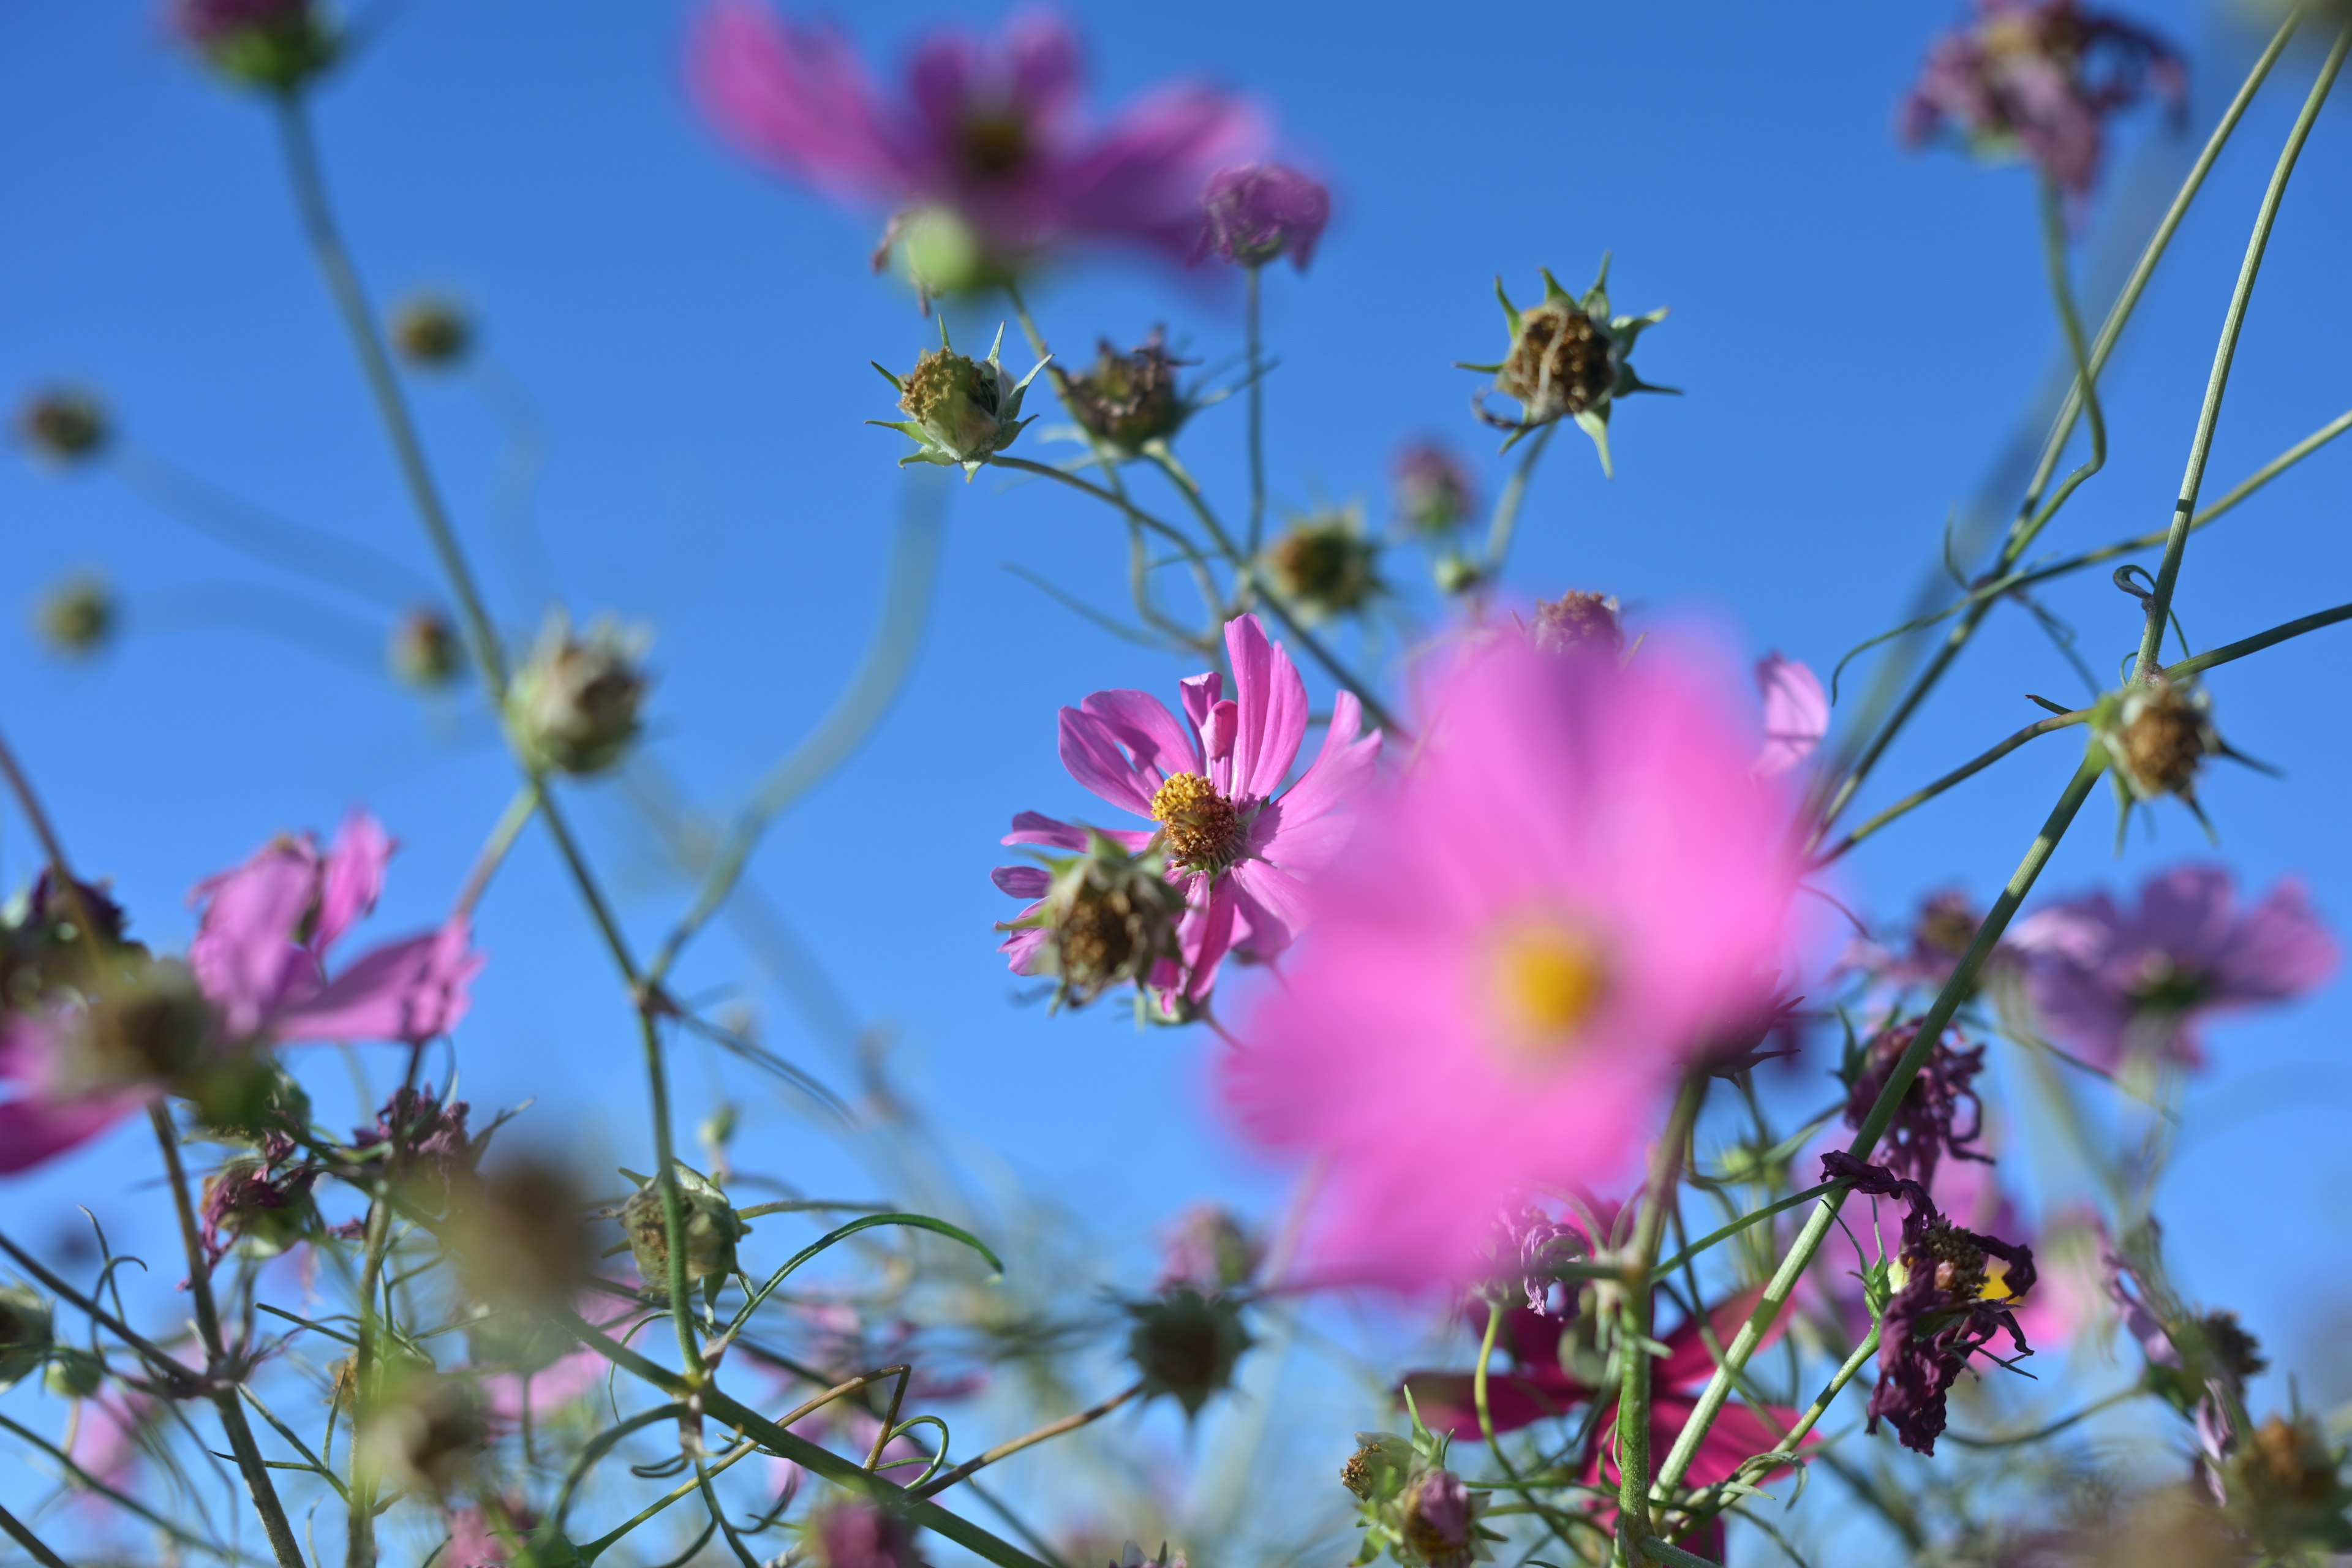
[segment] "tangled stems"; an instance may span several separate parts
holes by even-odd
[[[1854,1157],[1866,1160],[1886,1131],[1903,1098],[2024,900],[2104,771],[2104,760],[2086,758],[2071,780],[2000,896],[1996,899],[1950,978],[1922,1016],[1919,1026],[1848,1149]],[[1762,1299],[1729,1344],[1657,1476],[1656,1489],[1669,1495],[1683,1479],[1729,1392],[1825,1239],[1849,1189],[1840,1184],[1821,1198],[1766,1288]]]
[[[2236,348],[2258,272],[2289,180],[2310,132],[2352,46],[2352,21],[2342,26],[2281,152],[2260,206],[2224,320],[2153,595],[2149,600],[2137,659],[2137,676],[2144,680],[2157,671],[2163,634]]]
[[[1771,1454],[1749,1459],[1734,1476],[1700,1494],[1694,1500],[1683,1523],[1676,1530],[1677,1538],[1685,1538],[1727,1508],[1739,1494],[1737,1489],[1752,1485],[1770,1470],[1780,1456],[1794,1453],[1843,1392],[1880,1347],[1881,1328],[1874,1322],[1868,1333],[1843,1362],[1816,1398],[1775,1444]]]

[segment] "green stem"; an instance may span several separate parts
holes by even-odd
[[[1531,440],[1497,499],[1484,551],[1483,575],[1490,582],[1499,576],[1513,542],[1517,521],[1538,461],[1559,427],[1558,421],[1545,426]]]
[[[1817,855],[1815,865],[1826,865],[1841,857],[1880,828],[1993,764],[2039,736],[2088,721],[2089,710],[2081,710],[2043,719],[2022,728],[1976,758],[1894,804],[1853,829],[1841,841]]]
[[[1037,1444],[1082,1427],[1123,1406],[1144,1391],[1145,1384],[1139,1382],[1087,1409],[1071,1414],[990,1449],[908,1490],[908,1496],[926,1500],[961,1481],[978,1470]]]
[[[2207,651],[2166,668],[2162,674],[2168,679],[2177,681],[2214,667],[2239,659],[2309,632],[2352,619],[2352,605],[2345,605],[2303,616],[2249,637]]]
[[[1649,1350],[1657,1261],[1664,1233],[1666,1211],[1675,1201],[1685,1152],[1710,1080],[1708,1074],[1694,1070],[1685,1076],[1664,1133],[1654,1150],[1648,1182],[1632,1243],[1633,1261],[1626,1269],[1626,1295],[1619,1347],[1622,1368],[1616,1431],[1619,1469],[1619,1543],[1628,1563],[1633,1555],[1630,1546],[1655,1533],[1650,1510],[1650,1463],[1652,1358]]]
[[[2340,31],[2311,89],[2281,152],[2261,203],[2221,332],[2165,549],[2149,602],[2137,659],[2137,679],[2147,679],[2158,669],[2160,647],[2197,500],[2241,331],[2265,250],[2289,180],[2309,134],[2352,46],[2352,21]]]
[[[1744,1215],[1687,1245],[1671,1258],[1656,1266],[1658,1274],[1671,1274],[1685,1267],[1705,1251],[1764,1220],[1824,1194],[1832,1184],[1826,1183],[1792,1194]]]
[[[1247,395],[1247,435],[1251,495],[1247,531],[1248,558],[1254,562],[1263,546],[1266,500],[1266,490],[1264,438],[1262,333],[1261,330],[1262,268],[1255,266],[1245,267],[1245,325]]]
[[[1775,1444],[1774,1453],[1794,1453],[1842,1393],[1879,1348],[1881,1331],[1876,1323],[1845,1360],[1814,1400]],[[1752,1485],[1772,1468],[1769,1462],[1760,1464],[1751,1459],[1730,1478],[1694,1500],[1688,1516],[1676,1531],[1685,1537],[1728,1507],[1738,1496],[1731,1489],[1735,1485]]]
[[[470,917],[493,878],[532,816],[538,811],[543,795],[538,782],[527,779],[512,798],[494,826],[454,905],[453,918],[462,919]]]
[[[1964,1447],[1984,1450],[2023,1446],[2046,1439],[2146,1393],[2144,1386],[2136,1384],[2116,1391],[2086,1406],[2024,1433],[1998,1436],[1971,1436],[1948,1431],[1942,1435],[1945,1439]]]
[[[68,1564],[37,1535],[4,1508],[0,1508],[0,1531],[4,1531],[45,1568],[68,1568]]]
[[[2104,771],[2101,762],[2087,758],[2078,768],[2000,895],[1995,900],[1953,973],[1923,1016],[1917,1031],[1848,1148],[1854,1158],[1868,1159],[1957,1008],[1973,988],[1979,973]],[[1681,1481],[1731,1389],[1826,1237],[1849,1189],[1839,1184],[1819,1200],[1748,1321],[1740,1326],[1659,1473],[1658,1489],[1669,1495]]]

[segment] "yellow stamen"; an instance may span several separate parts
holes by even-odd
[[[1570,1046],[1601,1004],[1608,986],[1608,974],[1599,950],[1582,932],[1554,919],[1513,923],[1495,934],[1486,956],[1484,979],[1489,1005],[1502,1039],[1517,1058],[1544,1063]]]
[[[1240,824],[1233,805],[1202,774],[1186,772],[1171,774],[1157,791],[1149,809],[1151,818],[1164,825],[1164,839],[1170,859],[1184,868],[1213,873],[1225,869],[1234,860],[1240,843]]]

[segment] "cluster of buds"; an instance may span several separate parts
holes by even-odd
[[[120,604],[106,578],[94,573],[75,573],[59,581],[44,593],[35,606],[34,624],[38,639],[53,653],[65,659],[84,661],[104,651],[112,642],[121,622]]]
[[[689,1286],[706,1279],[722,1280],[739,1271],[736,1244],[751,1228],[735,1211],[723,1191],[704,1175],[681,1163],[672,1162],[683,1217],[685,1276]],[[620,1216],[626,1240],[645,1288],[656,1297],[667,1294],[672,1252],[659,1181],[632,1176],[639,1184],[622,1207]]]
[[[394,349],[407,363],[419,369],[438,370],[453,367],[464,360],[473,345],[475,331],[471,319],[455,300],[443,296],[427,294],[415,297],[395,307],[390,318],[390,337]]]
[[[1153,850],[1133,855],[1104,835],[1090,834],[1087,852],[1080,856],[1043,858],[1051,878],[1045,898],[1022,916],[997,928],[1008,931],[1042,929],[1048,933],[1029,971],[1056,980],[1055,1005],[1082,1006],[1121,984],[1152,984],[1155,970],[1181,963],[1178,934],[1186,906],[1182,891],[1168,880],[1166,855]]]
[[[2194,783],[2205,757],[2225,751],[2210,717],[2210,695],[2200,686],[2177,684],[2158,674],[2109,695],[2095,706],[2090,722],[2095,742],[2104,749],[2120,790],[2132,801],[2149,803],[2167,794],[2178,796],[2195,809]]]
[[[1479,1521],[1490,1500],[1484,1492],[1474,1492],[1445,1463],[1446,1438],[1432,1435],[1414,1414],[1412,1434],[1358,1432],[1358,1448],[1342,1468],[1341,1481],[1356,1498],[1365,1535],[1354,1563],[1360,1565],[1372,1563],[1384,1551],[1403,1568],[1463,1568],[1493,1556],[1489,1543],[1505,1538]]]
[[[428,691],[446,688],[458,677],[465,666],[465,651],[457,631],[446,615],[433,607],[418,607],[406,612],[394,626],[387,649],[387,663],[395,679],[413,690]]]
[[[240,85],[291,96],[333,63],[340,51],[341,35],[312,0],[175,0],[169,12],[170,24],[181,40],[223,78]]]
[[[1042,360],[1016,383],[1011,383],[1000,362],[1003,329],[1001,324],[987,358],[977,361],[952,350],[945,320],[940,318],[941,348],[923,353],[913,371],[903,379],[877,363],[874,366],[899,394],[899,407],[909,418],[900,421],[872,420],[867,423],[899,431],[917,442],[919,448],[900,460],[900,466],[919,462],[964,468],[969,480],[983,464],[1011,445],[1029,421],[1019,415],[1027,388],[1046,362]]]
[[[29,1375],[52,1356],[54,1345],[54,1319],[51,1305],[29,1286],[19,1282],[0,1287],[0,1389],[8,1388]]]
[[[1315,622],[1359,611],[1385,590],[1377,570],[1378,542],[1367,535],[1361,506],[1352,504],[1301,517],[1266,550],[1265,567],[1273,586],[1304,620]]]
[[[1571,418],[1593,439],[1605,472],[1612,472],[1608,437],[1611,410],[1617,398],[1637,392],[1666,393],[1675,390],[1642,382],[1630,362],[1640,333],[1666,316],[1664,309],[1638,316],[1612,316],[1606,287],[1608,259],[1604,257],[1597,281],[1581,298],[1570,294],[1546,268],[1544,299],[1524,311],[1516,307],[1497,279],[1496,290],[1510,332],[1511,343],[1504,361],[1486,364],[1464,363],[1461,367],[1493,374],[1492,391],[1520,403],[1517,419],[1504,418],[1487,410],[1483,392],[1474,399],[1474,407],[1484,423],[1510,432],[1505,450],[1528,432]]]
[[[35,394],[20,409],[17,419],[20,438],[34,455],[58,465],[71,465],[100,457],[110,438],[111,430],[105,408],[95,397],[81,390],[59,387]]]
[[[1537,602],[1535,622],[1529,629],[1529,638],[1538,650],[1559,655],[1598,654],[1612,658],[1622,656],[1625,644],[1619,602],[1613,595],[1570,590],[1555,600]]]
[[[382,1148],[395,1177],[404,1182],[423,1177],[436,1204],[447,1194],[451,1181],[470,1167],[475,1154],[467,1126],[470,1107],[467,1101],[442,1101],[429,1083],[421,1089],[404,1086],[379,1109],[373,1127],[354,1130],[353,1148],[364,1152]]]
[[[1107,338],[1099,342],[1097,358],[1088,370],[1069,375],[1065,392],[1073,416],[1086,432],[1117,453],[1130,456],[1172,438],[1197,405],[1180,393],[1175,370],[1192,362],[1176,359],[1166,352],[1163,330],[1157,328],[1130,352],[1119,353]]]
[[[640,710],[650,681],[642,666],[649,638],[604,618],[575,637],[567,614],[551,610],[528,660],[516,673],[507,693],[506,718],[511,742],[524,761],[536,770],[585,776],[604,772],[619,761],[640,729]]]
[[[1242,1320],[1242,1300],[1224,1291],[1206,1293],[1189,1282],[1167,1287],[1153,1296],[1123,1302],[1130,1321],[1129,1353],[1139,1374],[1144,1398],[1172,1395],[1189,1418],[1195,1416],[1213,1394],[1230,1386],[1238,1362],[1254,1342]]]

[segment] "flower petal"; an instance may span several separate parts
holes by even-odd
[[[1065,707],[1059,710],[1058,755],[1074,779],[1101,799],[1139,816],[1149,817],[1151,799],[1164,777],[1143,771],[1120,745],[1118,733],[1104,720],[1077,709]]]
[[[263,850],[239,868],[198,886],[210,896],[189,951],[189,963],[205,996],[221,1011],[225,1028],[233,1037],[249,1035],[290,993],[316,979],[316,962],[293,938],[317,900],[320,869],[317,855],[305,845],[286,839]]]
[[[1007,895],[1034,900],[1043,897],[1050,889],[1052,877],[1043,867],[1024,865],[994,868],[991,874],[993,884]]]
[[[305,993],[265,1020],[269,1034],[279,1042],[327,1040],[385,1040],[415,1043],[449,1032],[469,1007],[468,985],[486,960],[469,948],[469,925],[461,917],[433,931],[371,950],[331,982]]]
[[[1231,794],[1237,807],[1272,796],[1287,776],[1305,734],[1310,712],[1304,682],[1284,648],[1269,642],[1255,616],[1244,615],[1226,623],[1225,640],[1234,672],[1237,716]]]
[[[906,160],[883,129],[874,91],[855,50],[830,27],[800,28],[754,0],[716,0],[697,19],[689,43],[687,70],[691,93],[706,116],[743,151],[835,196],[898,202],[913,194]]]
[[[397,847],[376,818],[362,809],[353,808],[323,859],[318,908],[308,946],[320,958],[352,925],[373,910],[382,891],[386,864]]]
[[[1829,702],[1818,677],[1804,664],[1782,658],[1776,650],[1756,664],[1754,675],[1763,698],[1765,739],[1753,768],[1758,776],[1771,776],[1792,769],[1813,753],[1831,725]]]

